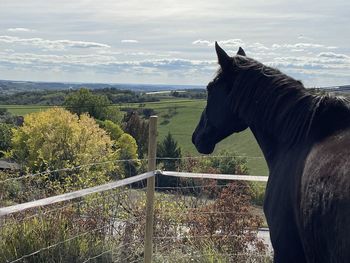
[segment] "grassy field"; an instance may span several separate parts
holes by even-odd
[[[29,113],[43,111],[53,106],[32,105],[0,105],[0,108],[7,108],[9,112],[15,115],[19,115],[21,116],[25,115]]]
[[[207,102],[203,100],[172,100],[166,101],[145,104],[145,108],[153,108],[157,113],[159,117],[158,124],[159,136],[159,140],[163,139],[168,132],[170,132],[178,142],[183,151],[183,155],[191,154],[192,155],[199,155],[191,141],[192,134],[197,124],[201,114]],[[232,135],[218,144],[213,154],[214,155],[221,150],[226,150],[230,152],[235,152],[237,155],[246,156],[251,175],[267,175],[268,173],[267,166],[260,149],[255,139],[250,130],[247,130],[241,133]]]
[[[191,137],[199,119],[206,102],[205,100],[195,100],[171,99],[169,100],[163,100],[159,102],[147,103],[145,105],[137,104],[127,104],[126,107],[142,107],[154,109],[159,117],[158,124],[159,140],[161,140],[170,132],[178,142],[183,151],[183,155],[199,155],[191,141]],[[243,132],[238,134],[234,134],[218,144],[213,155],[215,155],[218,151],[223,150],[236,153],[237,155],[246,156],[251,175],[268,175],[266,163],[262,156],[260,149],[249,129]],[[51,106],[25,105],[0,105],[0,107],[6,108],[12,113],[18,115],[24,115],[32,112],[36,112],[47,109]]]

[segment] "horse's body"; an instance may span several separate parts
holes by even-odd
[[[301,83],[283,74],[277,70],[267,67],[256,61],[246,57],[244,51],[240,49],[237,56],[229,57],[216,43],[216,48],[221,68],[216,78],[208,86],[208,104],[193,135],[193,142],[199,151],[207,154],[212,152],[216,143],[235,132],[239,132],[249,127],[252,131],[263,152],[269,168],[269,178],[265,195],[264,210],[270,230],[271,239],[274,250],[274,261],[284,263],[293,262],[297,263],[350,262],[350,110],[349,103],[343,99],[311,95]]]

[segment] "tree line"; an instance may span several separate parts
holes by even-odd
[[[87,88],[82,88],[78,90],[52,90],[30,91],[24,91],[18,92],[14,94],[1,94],[0,99],[0,104],[9,105],[39,105],[58,106],[62,105],[65,101],[66,97],[82,89],[86,89]],[[107,97],[111,104],[126,103],[141,103],[146,102],[159,101],[159,99],[155,96],[145,94],[140,92],[128,90],[122,90],[110,88],[105,88],[101,89],[88,89],[92,94]]]

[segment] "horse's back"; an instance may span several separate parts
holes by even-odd
[[[300,229],[306,255],[309,259],[309,262],[350,262],[350,127],[349,129],[338,132],[314,145],[307,157],[301,181],[300,204]]]

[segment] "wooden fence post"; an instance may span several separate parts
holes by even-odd
[[[152,261],[153,245],[152,241],[153,237],[153,230],[154,208],[154,203],[155,181],[155,175],[147,179],[146,212],[145,240],[144,243],[144,263],[151,263]],[[156,141],[157,133],[157,116],[151,116],[149,120],[149,133],[148,156],[148,171],[155,171],[156,167],[156,157],[157,139]]]

